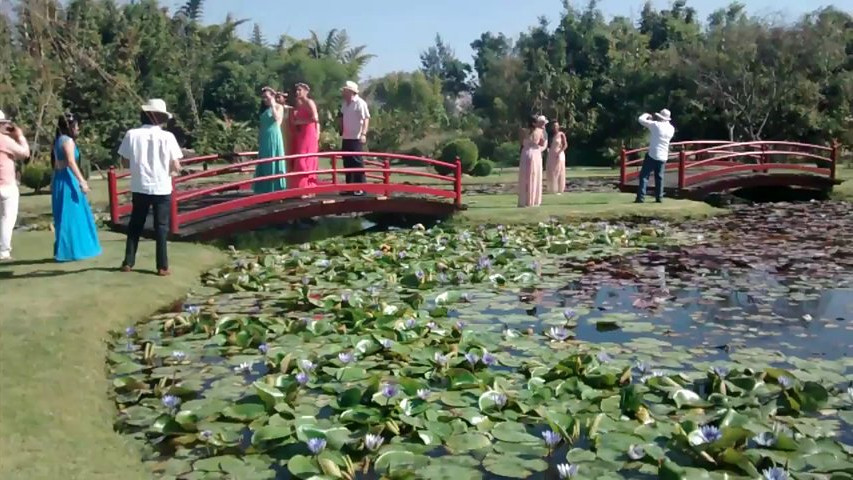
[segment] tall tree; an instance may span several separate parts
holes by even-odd
[[[453,49],[446,44],[438,33],[435,38],[435,44],[422,53],[420,57],[422,66],[421,71],[429,77],[440,79],[442,86],[442,91],[447,95],[455,97],[460,93],[468,90],[468,78],[471,72],[471,66],[461,61],[457,58]]]

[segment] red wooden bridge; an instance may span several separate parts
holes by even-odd
[[[173,192],[171,199],[170,232],[173,239],[207,239],[318,216],[365,213],[409,214],[436,217],[447,216],[462,208],[462,171],[460,162],[448,163],[428,158],[378,152],[321,152],[317,154],[293,155],[277,158],[257,159],[256,151],[229,155],[210,155],[186,159],[181,162],[182,174],[172,178]],[[112,169],[108,172],[111,228],[125,232],[132,207],[128,182],[129,173]],[[318,156],[321,169],[311,172],[295,172],[254,178],[256,165]],[[307,173],[316,173],[318,185],[307,188],[293,188],[267,193],[253,193],[252,186],[257,182],[283,179],[287,181]],[[342,156],[361,155],[364,159],[364,168],[342,168]],[[365,173],[367,183],[347,184],[344,180],[346,174]],[[150,234],[152,230],[150,216],[145,233]],[[436,166],[448,175],[435,173]],[[358,191],[364,192],[363,196],[352,195]]]
[[[672,154],[665,168],[664,190],[667,196],[701,200],[713,193],[752,187],[788,186],[814,190],[828,191],[839,182],[835,177],[840,148],[837,143],[827,146],[793,142],[775,141],[734,142],[724,141],[688,141],[672,143]],[[641,166],[648,147],[629,150],[622,149],[619,187],[621,191],[636,193]],[[650,178],[648,187],[651,191],[654,179]]]

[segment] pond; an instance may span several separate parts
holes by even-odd
[[[119,414],[117,429],[143,442],[146,460],[160,478],[204,479],[379,478],[780,479],[853,479],[853,358],[853,212],[846,202],[809,202],[738,207],[728,216],[676,225],[599,223],[475,228],[448,226],[376,232],[269,248],[270,236],[256,235],[243,245],[269,245],[256,251],[234,250],[231,264],[204,275],[204,285],[179,305],[115,336],[109,359]],[[338,227],[354,232],[366,226],[347,222]]]

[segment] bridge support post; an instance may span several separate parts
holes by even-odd
[[[119,219],[118,204],[118,198],[117,179],[114,165],[110,166],[108,173],[108,189],[109,199],[110,215],[111,221],[114,225],[118,223]]]
[[[386,187],[384,191],[384,194],[386,197],[390,195],[390,189],[386,186],[390,185],[390,177],[391,175],[390,170],[391,166],[390,164],[390,160],[386,158],[383,163],[383,182]]]
[[[686,152],[682,149],[679,153],[679,158],[678,181],[678,192],[680,196],[685,187],[686,175]]]
[[[626,184],[627,166],[626,168],[627,156],[626,150],[623,144],[620,153],[620,190],[623,190]]]
[[[455,171],[455,204],[457,208],[462,208],[462,164],[460,159],[456,156],[455,163],[456,166]]]
[[[338,184],[337,171],[337,161],[338,157],[334,154],[331,158],[332,174],[332,182],[333,186]]]
[[[175,177],[172,177],[172,192],[170,196],[170,210],[169,227],[171,235],[177,235],[179,226],[178,215],[178,201],[177,197],[178,193],[176,187]]]
[[[833,140],[831,147],[831,152],[830,156],[831,160],[830,169],[830,180],[835,181],[836,179],[836,169],[838,161],[839,155],[840,144],[837,140]]]

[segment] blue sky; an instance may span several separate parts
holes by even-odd
[[[302,39],[312,30],[322,34],[333,28],[345,28],[355,44],[367,44],[367,50],[377,56],[367,67],[363,75],[367,77],[378,76],[391,71],[416,69],[419,65],[419,54],[431,45],[436,33],[440,33],[463,61],[471,61],[470,43],[484,31],[502,32],[512,37],[534,25],[541,14],[555,22],[562,10],[561,0],[261,0],[206,0],[204,13],[206,22],[221,22],[230,11],[239,18],[249,19],[249,23],[240,33],[248,37],[253,23],[258,23],[267,39],[273,42],[283,33]],[[779,13],[791,18],[824,5],[833,5],[843,10],[853,11],[853,0],[745,0],[749,14],[764,15]],[[599,6],[608,16],[621,15],[637,18],[643,6],[644,0],[601,0]],[[688,5],[696,9],[703,20],[715,9],[728,5],[731,0],[688,0]],[[652,3],[659,8],[671,5],[670,0],[656,0]],[[166,0],[165,4],[182,5],[184,1]],[[575,0],[573,4],[583,7],[588,2]]]

